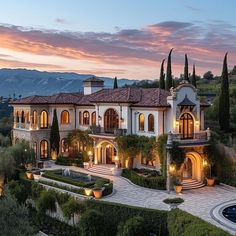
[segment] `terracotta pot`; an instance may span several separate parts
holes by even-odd
[[[27,171],[26,173],[27,179],[34,180],[34,177],[32,172],[31,171]]]
[[[177,194],[181,193],[183,186],[181,185],[175,185],[174,187],[175,191]]]
[[[95,197],[95,199],[100,199],[102,196],[102,189],[98,189],[100,188],[96,189],[93,189],[93,193]]]
[[[89,188],[86,188],[84,189],[85,193],[86,196],[91,196],[93,192],[93,190]]]
[[[207,178],[207,186],[214,186],[215,179],[211,178]]]

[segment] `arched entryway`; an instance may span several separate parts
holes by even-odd
[[[182,169],[183,179],[194,179],[198,181],[202,181],[203,175],[203,169],[202,160],[203,160],[200,154],[196,152],[187,152],[186,154],[186,158]]]
[[[108,141],[102,141],[96,146],[95,155],[95,159],[96,159],[95,163],[98,164],[115,164],[115,156],[117,156],[117,150],[112,142]]]
[[[185,113],[181,115],[179,125],[179,133],[181,134],[181,138],[184,139],[193,139],[194,135],[194,120],[191,114],[187,113]]]

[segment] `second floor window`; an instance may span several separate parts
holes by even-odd
[[[46,111],[42,111],[40,117],[40,128],[48,128],[48,113]]]
[[[144,131],[144,126],[145,118],[143,113],[142,112],[139,116],[139,131]]]
[[[32,124],[36,125],[37,123],[37,119],[38,121],[37,116],[37,111],[33,111]]]
[[[62,111],[61,114],[61,124],[69,124],[70,122],[69,112],[67,111]]]
[[[154,116],[151,114],[149,114],[148,119],[148,131],[150,132],[154,132]]]
[[[84,111],[83,114],[83,125],[89,125],[90,121],[89,123],[90,116],[89,118],[89,112],[88,111]]]
[[[25,123],[25,115],[23,110],[21,113],[21,123]]]
[[[96,112],[93,112],[92,115],[92,125],[95,126],[96,124]]]
[[[109,109],[105,112],[104,117],[104,131],[107,133],[114,133],[114,130],[119,128],[119,116],[117,112],[113,109],[111,109],[113,108]]]

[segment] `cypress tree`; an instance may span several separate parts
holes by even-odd
[[[188,66],[188,61],[187,54],[185,54],[185,60],[184,73],[184,80],[187,80],[189,82]]]
[[[114,89],[118,88],[117,77],[115,77],[114,80],[113,89]]]
[[[195,68],[195,64],[193,64],[193,71],[191,79],[191,84],[196,87],[196,79]]]
[[[164,63],[165,59],[163,59],[161,66],[160,74],[159,87],[161,89],[165,89],[165,80],[164,67]]]
[[[229,126],[230,113],[229,94],[229,84],[228,77],[227,58],[227,54],[226,52],[224,59],[222,72],[221,79],[221,86],[219,98],[219,123],[221,130],[228,131],[229,131],[230,125]]]
[[[59,128],[58,123],[57,113],[56,109],[54,109],[53,118],[53,120],[50,132],[50,143],[51,151],[56,151],[58,155],[59,152],[60,140]]]
[[[167,66],[166,79],[166,84],[165,88],[168,92],[169,90],[173,85],[172,77],[171,62],[171,54],[173,50],[173,48],[172,48],[169,53],[167,62]]]

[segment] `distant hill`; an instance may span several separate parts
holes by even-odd
[[[94,75],[90,74],[65,73],[55,72],[44,72],[35,70],[19,69],[0,69],[0,95],[4,97],[9,97],[10,94],[11,98],[15,93],[16,98],[20,95],[23,97],[31,95],[48,95],[60,92],[75,92],[82,91],[82,81]],[[105,77],[97,77],[105,81],[105,87],[113,87],[113,78]],[[118,81],[118,87],[131,84],[136,80],[120,79]]]

